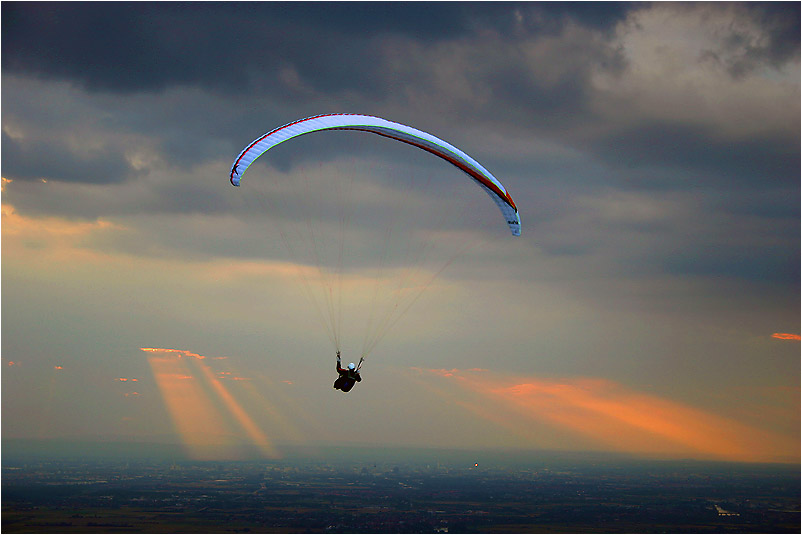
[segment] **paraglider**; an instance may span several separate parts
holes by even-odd
[[[369,311],[364,343],[359,364],[342,368],[340,361],[340,326],[342,319],[343,246],[335,247],[336,257],[328,264],[321,260],[321,252],[332,240],[331,234],[326,234],[327,227],[315,228],[314,221],[324,214],[309,210],[313,216],[307,216],[306,225],[291,224],[287,229],[280,229],[282,240],[290,255],[294,256],[303,245],[310,247],[310,261],[306,263],[294,258],[294,265],[316,267],[315,276],[299,268],[299,279],[320,315],[337,352],[337,371],[339,376],[333,387],[347,393],[361,378],[359,371],[365,358],[389,329],[436,277],[459,253],[447,259],[445,263],[428,270],[417,267],[406,272],[396,269],[401,274],[396,283],[387,285],[388,302],[382,312],[377,304],[376,291],[372,303],[364,308]],[[325,114],[298,120],[276,128],[257,138],[243,149],[232,164],[229,176],[232,185],[240,186],[244,175],[256,159],[283,142],[314,132],[329,131],[358,131],[371,133],[415,147],[444,160],[461,171],[481,187],[499,208],[512,235],[521,236],[521,222],[517,206],[503,184],[477,161],[461,150],[440,138],[415,128],[373,116],[354,114]],[[353,197],[351,189],[344,195],[338,190],[336,195],[326,196],[307,184],[307,189],[295,195],[291,199],[310,199],[310,193],[317,193],[316,197],[333,203],[337,200],[359,214],[363,209]],[[420,213],[430,214],[439,220],[446,220],[444,203],[427,191],[412,189],[419,197],[430,201]],[[403,260],[416,261],[431,249],[441,250],[427,242],[423,246],[411,247],[406,242],[401,249],[412,251],[412,256]],[[389,265],[385,248],[378,257],[377,265],[383,267]],[[295,242],[289,235],[296,230],[308,233]],[[269,212],[278,213],[285,209],[284,204],[275,204]],[[320,281],[319,297],[313,296],[314,281]],[[389,232],[378,243],[378,247],[387,247]],[[395,203],[400,210],[410,210],[414,205]],[[420,277],[423,272],[423,279],[413,280],[410,273]],[[339,221],[351,221],[350,213]],[[315,184],[315,188],[330,181],[324,180]],[[365,244],[359,242],[359,250],[364,251]],[[376,277],[376,290],[380,285],[380,277]],[[340,227],[339,240],[345,234]],[[410,229],[409,234],[417,238],[417,234]],[[375,225],[375,217],[367,223]],[[455,177],[455,183],[462,179]]]

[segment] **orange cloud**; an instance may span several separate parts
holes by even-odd
[[[457,403],[477,416],[502,426],[529,440],[538,436],[536,429],[560,430],[567,441],[572,436],[591,447],[664,457],[689,457],[738,461],[785,461],[798,458],[798,437],[763,430],[685,404],[632,390],[608,380],[587,378],[547,379],[532,377],[509,377],[488,373],[477,374],[458,370],[419,370],[426,374],[452,380],[469,396],[459,396]]]
[[[102,266],[105,272],[110,268],[109,262],[119,258],[93,245],[97,239],[103,240],[111,233],[117,233],[125,230],[123,226],[101,219],[90,221],[77,221],[56,217],[32,217],[18,213],[13,205],[3,202],[0,208],[1,221],[0,231],[2,235],[4,260],[9,259],[3,266],[13,272],[38,273],[50,275],[54,269],[59,270],[66,264],[72,267],[87,265]]]
[[[59,370],[63,370],[63,367],[61,366],[54,366],[54,369]]]
[[[4,237],[8,237],[21,235],[27,238],[36,237],[42,239],[50,239],[53,243],[72,237],[79,238],[98,230],[119,229],[124,228],[105,220],[97,220],[93,222],[75,222],[55,217],[35,218],[27,217],[18,213],[13,205],[3,203],[0,212],[2,216],[2,233]]]
[[[183,350],[174,349],[158,348],[140,348],[140,350],[144,352],[164,354],[165,355],[173,355],[179,358],[185,357],[192,358],[200,359],[204,359],[207,357],[189,351]]]
[[[459,372],[459,370],[455,368],[450,370],[442,369],[429,369],[425,370],[416,367],[412,369],[424,371],[445,377],[454,377],[461,378],[457,375]]]
[[[799,341],[802,340],[802,337],[799,335],[787,333],[775,333],[771,336],[776,339],[787,340]]]

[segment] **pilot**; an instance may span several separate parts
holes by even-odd
[[[348,364],[347,368],[342,368],[341,361],[340,351],[338,350],[336,355],[337,359],[336,369],[339,375],[338,379],[334,383],[333,388],[338,389],[344,392],[348,392],[352,389],[356,382],[361,382],[361,376],[355,364],[353,363]]]

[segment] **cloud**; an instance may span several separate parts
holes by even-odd
[[[149,353],[154,353],[156,354],[173,356],[180,359],[185,357],[197,359],[202,360],[208,358],[193,352],[186,350],[173,349],[159,348],[140,348],[141,351]]]
[[[800,341],[802,338],[800,335],[787,333],[772,333],[772,338],[783,340]]]
[[[215,95],[225,107],[207,104],[200,127],[230,139],[242,131],[258,131],[294,118],[291,110],[348,111],[387,114],[392,118],[438,129],[459,124],[461,131],[500,132],[510,139],[542,135],[567,145],[591,150],[610,164],[643,165],[655,157],[683,168],[714,161],[728,163],[727,154],[771,177],[790,168],[798,151],[797,132],[790,109],[799,109],[798,45],[797,5],[685,4],[573,5],[448,4],[347,7],[343,6],[199,5],[190,13],[171,5],[79,4],[52,5],[14,4],[3,13],[3,70],[12,75],[70,81],[96,91],[148,94],[181,91]],[[150,101],[127,98],[107,108],[113,125],[157,123],[166,117],[198,123],[197,107],[185,112],[182,98],[170,98],[174,106],[157,111],[146,106],[138,113],[133,109]],[[762,138],[747,151],[728,150],[728,140],[742,141],[749,134]],[[189,155],[185,141],[168,127],[165,138],[171,148]],[[118,172],[107,176],[122,176],[118,151],[108,153]],[[374,109],[340,109],[354,103],[367,103]],[[255,43],[266,47],[262,54],[251,53]],[[682,156],[688,149],[695,149],[690,162]],[[742,168],[733,162],[728,176]],[[240,105],[228,99],[235,92]]]
[[[566,17],[561,23],[546,29],[539,11],[536,7],[531,9],[521,8],[517,11],[522,21],[516,30],[490,22],[478,25],[477,31],[432,44],[419,41],[409,36],[387,35],[381,42],[385,64],[381,72],[397,89],[389,94],[391,109],[414,109],[422,122],[435,120],[444,124],[458,124],[465,128],[479,128],[483,131],[503,131],[510,138],[548,132],[557,136],[586,122],[593,89],[590,83],[595,70],[619,71],[622,64],[617,48],[610,45],[607,34],[594,26],[586,26]]]
[[[62,140],[43,138],[13,139],[4,132],[2,134],[2,145],[3,149],[2,160],[3,172],[19,180],[55,180],[80,183],[117,183],[131,178],[137,175],[137,171],[121,152],[116,150],[109,151],[107,147],[98,147],[90,151],[72,149],[66,146]]]
[[[242,145],[271,127],[314,111],[355,111],[375,113],[431,130],[472,153],[478,147],[482,162],[512,179],[511,188],[531,224],[564,212],[572,187],[581,187],[588,196],[598,191],[600,177],[620,188],[656,197],[666,191],[684,191],[697,197],[703,209],[787,215],[798,220],[797,182],[789,179],[800,168],[797,115],[787,111],[799,108],[798,57],[793,44],[794,27],[787,15],[799,6],[644,4],[588,7],[533,5],[482,7],[430,7],[423,23],[418,11],[400,7],[381,14],[374,6],[350,15],[337,6],[318,12],[294,5],[291,9],[202,6],[189,15],[167,6],[21,6],[4,11],[4,57],[31,54],[29,60],[5,61],[4,130],[12,164],[18,150],[31,152],[46,144],[61,154],[53,161],[12,167],[22,177],[49,176],[116,184],[115,188],[86,188],[69,200],[32,197],[18,207],[105,216],[136,211],[157,214],[196,213],[235,213],[241,209],[210,176],[221,173]],[[270,165],[287,170],[312,159],[329,161],[343,150],[333,136],[308,136],[309,150],[276,152]],[[124,97],[111,88],[89,94],[80,89],[81,80],[95,89],[126,80],[114,73],[145,54],[180,63],[182,68],[139,70]],[[89,32],[61,52],[69,59],[55,63],[51,49],[30,44],[68,34],[107,18],[101,32]],[[257,58],[238,53],[251,42],[257,21],[265,22],[278,43]],[[268,91],[242,83],[247,74],[218,75],[231,56],[244,58],[233,66],[272,79]],[[298,36],[316,32],[331,32],[336,63]],[[728,69],[703,61],[705,51],[713,51],[731,65],[748,60],[750,67],[735,79]],[[587,160],[589,168],[576,169],[554,161],[556,151]],[[210,37],[231,31],[236,39],[213,39],[217,48],[233,47],[229,53],[203,54]],[[93,40],[121,38],[113,61]],[[171,245],[185,243],[184,228],[167,225]],[[86,50],[99,50],[97,72],[84,68]],[[286,106],[274,84],[290,84],[290,99],[306,99]],[[174,28],[168,35],[151,35],[153,18]],[[742,264],[731,253],[721,262],[706,262],[712,269]],[[234,98],[213,84],[231,82],[243,93]],[[776,272],[777,264],[746,264],[750,271]],[[363,48],[370,44],[371,60],[341,52]],[[179,34],[199,47],[174,46],[169,41]],[[327,85],[343,88],[341,98],[332,98]],[[531,203],[549,193],[547,208]],[[706,241],[694,248],[694,254],[711,250]],[[39,84],[42,78],[78,82]],[[559,164],[542,179],[542,166]],[[358,76],[350,74],[350,63],[362,70]],[[42,25],[21,23],[43,17]],[[367,102],[372,109],[352,109]],[[773,194],[754,195],[769,187]]]
[[[506,30],[523,23],[521,14],[504,5],[427,4],[423,9],[400,4],[363,3],[356,6],[332,4],[225,4],[199,4],[189,11],[169,4],[13,5],[3,12],[3,70],[73,80],[95,91],[158,91],[174,85],[201,85],[213,90],[240,93],[244,88],[290,100],[297,98],[298,78],[315,91],[345,93],[354,91],[376,95],[386,91],[373,67],[383,63],[371,45],[377,36],[403,35],[429,44],[476,32],[477,21],[488,21]],[[622,12],[621,6],[582,8],[548,6],[537,9],[540,29],[558,27],[571,17],[598,27],[616,19]],[[260,52],[254,54],[254,42],[259,44]]]
[[[365,46],[351,46],[341,38],[347,34],[364,43],[374,32],[399,26],[399,18],[389,16],[388,8],[351,9],[347,17],[344,6],[317,6],[313,11],[302,6],[244,5],[198,5],[190,11],[167,6],[144,5],[133,8],[121,5],[73,6],[19,6],[4,13],[3,43],[18,50],[15,54],[3,54],[3,69],[74,80],[92,90],[130,93],[134,91],[159,91],[174,85],[201,85],[213,90],[240,93],[244,87],[292,99],[296,84],[283,82],[281,73],[299,69],[311,81],[325,80],[329,88],[339,90],[356,85],[370,85],[370,79],[361,65],[370,65],[371,49]],[[325,46],[309,38],[311,30],[319,37],[326,35]],[[358,24],[360,16],[371,16],[372,23]],[[261,53],[254,53],[254,42],[259,42],[264,49]],[[87,50],[92,50],[93,62],[85,60]],[[431,18],[417,26],[434,25]],[[57,59],[51,52],[56,49],[60,51]]]
[[[17,236],[24,236],[26,240],[36,239],[56,245],[65,241],[79,242],[83,239],[95,233],[112,230],[119,230],[123,228],[105,220],[99,220],[92,222],[75,222],[56,217],[37,218],[24,216],[18,213],[13,205],[3,202],[2,209],[3,235],[8,239],[12,239]]]
[[[620,22],[609,46],[617,46],[627,65],[621,72],[598,71],[593,78],[592,106],[596,117],[606,123],[597,128],[573,131],[572,138],[611,165],[628,172],[631,186],[655,187],[643,171],[655,166],[673,168],[674,181],[657,179],[663,188],[686,188],[701,181],[749,189],[786,186],[799,167],[799,53],[787,47],[794,26],[782,19],[782,10],[764,12],[746,4],[692,4],[658,3],[629,11],[626,20]],[[789,11],[798,13],[799,6],[788,6]]]
[[[627,18],[617,24],[613,44],[621,48],[628,67],[618,76],[599,72],[594,82],[602,93],[609,90],[618,95],[620,106],[612,106],[609,119],[615,115],[624,120],[653,120],[663,124],[681,124],[712,127],[714,136],[736,138],[772,130],[792,134],[796,132],[784,106],[766,106],[771,102],[780,101],[798,108],[799,103],[792,100],[798,93],[799,52],[788,47],[790,34],[784,36],[785,42],[778,44],[778,25],[799,32],[799,27],[783,17],[783,9],[764,12],[744,4],[692,4],[656,3],[629,12]],[[789,6],[785,15],[799,14],[799,6]],[[750,63],[750,68],[733,66],[745,62]],[[734,76],[733,70],[742,72]],[[782,49],[782,53],[770,52]],[[708,98],[715,93],[716,99]]]
[[[46,216],[26,215],[17,211],[16,206],[4,201],[0,210],[2,221],[3,254],[7,266],[21,266],[30,261],[38,270],[47,270],[50,265],[76,265],[82,263],[99,264],[110,260],[115,256],[105,247],[109,242],[128,232],[125,227],[102,218],[91,220],[73,220],[58,216]]]

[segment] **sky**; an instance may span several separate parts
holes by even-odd
[[[614,452],[638,457],[799,463],[800,442],[800,3],[30,3],[2,4],[2,438],[177,443],[194,459],[237,458],[245,445],[257,457],[281,458],[289,447],[339,445]],[[293,140],[263,155],[236,189],[227,180],[233,160],[254,138],[287,122],[323,113],[368,113],[430,132],[474,156],[504,184],[519,207],[523,235],[512,238],[494,204],[461,172],[425,152],[364,132],[322,132]],[[336,346],[347,361],[358,359],[366,333],[361,326],[374,288],[406,273],[419,275],[414,291],[368,355],[360,382],[348,395],[334,390]],[[310,290],[328,289],[294,245],[310,223],[321,246],[341,241],[350,247],[337,291],[350,305],[331,315],[342,327],[335,341]],[[425,241],[440,257],[418,268],[394,237],[400,233]],[[337,205],[350,211],[349,225],[338,226]]]

